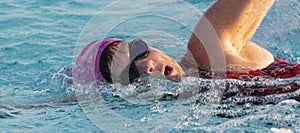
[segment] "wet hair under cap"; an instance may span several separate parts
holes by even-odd
[[[114,43],[108,45],[104,50],[101,56],[99,66],[101,72],[103,76],[107,82],[112,83],[111,72],[111,64],[113,60],[113,58],[117,50],[119,49],[120,45],[120,41],[116,42],[112,42]]]

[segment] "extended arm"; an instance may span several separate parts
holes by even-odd
[[[228,68],[234,67],[238,68],[247,67],[251,69],[258,69],[263,68],[270,64],[274,60],[272,54],[268,51],[252,42],[250,40],[266,14],[274,2],[274,0],[219,0],[209,8],[204,15],[199,21],[192,34],[188,45],[188,49],[193,56],[198,66],[204,68],[210,68],[212,60],[210,54],[213,54],[210,49],[218,45],[222,50],[225,56],[226,62]]]

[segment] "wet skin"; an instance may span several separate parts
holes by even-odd
[[[275,0],[219,0],[211,6],[201,18],[194,29],[188,44],[188,53],[183,58],[189,61],[185,62],[180,62],[185,70],[192,68],[193,69],[205,69],[209,72],[214,65],[210,63],[225,61],[225,63],[221,63],[221,68],[213,68],[216,69],[223,69],[223,64],[227,70],[239,72],[246,72],[250,70],[262,69],[271,64],[274,60],[273,54],[250,40],[252,37]],[[137,70],[140,76],[154,76],[158,73],[165,76],[169,79],[176,81],[180,80],[184,73],[183,69],[171,58],[157,49],[151,48],[147,57],[136,61],[135,62]],[[211,59],[210,56],[214,57],[215,51],[219,46],[221,50],[216,53],[222,53],[224,58],[220,58],[217,54],[216,58]]]
[[[250,70],[262,69],[268,66],[274,61],[274,57],[269,51],[258,45],[250,40],[259,26],[261,22],[274,2],[274,0],[217,0],[207,11],[197,24],[189,41],[188,48],[192,55],[185,58],[189,59],[193,58],[194,62],[187,62],[185,67],[189,67],[195,65],[192,63],[196,63],[196,66],[210,70],[211,66],[211,61],[208,54],[215,54],[213,53],[205,53],[207,52],[205,48],[215,49],[215,45],[221,47],[224,57],[226,68],[231,71],[242,72],[246,72]],[[160,51],[152,48],[148,57],[135,62],[140,75],[151,75],[155,72],[158,72],[167,77],[181,77],[184,73],[181,67],[173,60],[168,56]],[[212,27],[210,32],[208,27]],[[215,34],[209,34],[211,33],[217,33]]]
[[[168,79],[175,81],[180,81],[184,74],[185,74],[183,70],[179,65],[178,63],[177,63],[170,57],[161,51],[158,51],[160,50],[154,48],[150,48],[148,56],[142,59],[135,61],[136,67],[141,77],[142,76],[151,76],[157,74],[163,75]]]

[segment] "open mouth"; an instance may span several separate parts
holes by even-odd
[[[173,67],[169,66],[166,66],[164,71],[164,75],[167,76],[172,76],[173,71],[174,71]]]

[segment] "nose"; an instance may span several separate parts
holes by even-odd
[[[144,74],[151,75],[153,73],[155,69],[154,63],[151,59],[150,61],[146,61],[141,63],[142,69],[141,71],[143,75]]]
[[[151,60],[150,61],[144,62],[142,64],[143,67],[141,71],[143,73],[141,74],[150,75],[154,73],[158,73],[157,72],[161,74],[162,75],[167,76],[171,76],[173,72],[174,68],[171,66],[169,66],[165,64],[162,62],[155,62]]]

